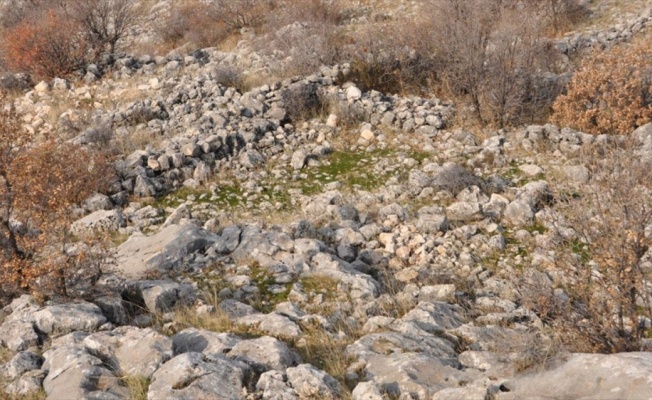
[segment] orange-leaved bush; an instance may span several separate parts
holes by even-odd
[[[553,121],[591,134],[627,134],[640,126],[652,121],[652,45],[645,43],[636,45],[623,45],[604,52],[596,52],[581,62],[578,70],[574,75],[565,94],[559,96],[553,105]]]
[[[19,72],[26,72],[40,79],[50,79],[56,77],[64,77],[83,67],[87,62],[91,46],[82,33],[80,26],[70,19],[66,18],[53,10],[51,10],[43,15],[25,19],[5,33],[4,48],[6,63],[10,69]]]
[[[4,285],[11,283],[24,288],[34,287],[38,279],[47,275],[51,278],[57,278],[57,291],[65,290],[64,280],[69,269],[74,266],[79,252],[72,258],[65,249],[74,239],[70,233],[72,218],[71,208],[95,192],[101,191],[110,179],[111,171],[109,160],[100,152],[92,148],[79,146],[50,139],[39,141],[21,126],[15,113],[11,110],[0,111],[0,275]]]

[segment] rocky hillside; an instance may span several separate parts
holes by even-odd
[[[44,80],[11,99],[26,129],[38,137],[56,134],[76,145],[106,147],[112,153],[117,177],[105,193],[96,193],[71,211],[76,217],[69,230],[77,238],[102,238],[95,248],[98,262],[77,269],[66,278],[66,297],[40,292],[14,296],[0,313],[1,376],[5,395],[12,399],[258,399],[262,400],[341,399],[366,400],[648,398],[652,384],[652,356],[649,273],[652,255],[647,246],[651,228],[649,164],[652,160],[652,123],[644,124],[626,136],[594,135],[550,123],[493,129],[464,125],[466,108],[438,97],[381,93],[352,80],[352,63],[323,66],[308,74],[244,88],[233,71],[270,71],[279,59],[252,50],[246,37],[233,51],[179,48],[164,55],[118,54],[111,66],[90,65],[82,78]],[[640,0],[640,7],[611,21],[603,17],[579,31],[556,38],[556,48],[570,63],[584,47],[608,48],[647,35],[652,27],[652,4]],[[349,24],[384,21],[376,15],[410,15],[414,2],[361,2]],[[635,323],[621,319],[627,304],[622,288],[637,290]],[[618,347],[623,332],[637,332],[639,348]],[[170,5],[163,1],[152,8],[151,19]],[[610,349],[638,350],[603,355]],[[74,163],[88,162],[71,154]]]

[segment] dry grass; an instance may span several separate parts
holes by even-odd
[[[121,378],[121,382],[127,387],[130,393],[130,400],[147,400],[147,393],[149,388],[150,382],[150,378],[142,376],[136,375],[129,375]]]
[[[42,390],[22,395],[10,395],[5,393],[4,390],[9,384],[10,382],[3,378],[0,378],[0,398],[7,400],[45,400],[46,396],[45,392]],[[5,365],[14,356],[13,352],[3,347],[0,347],[0,364]]]
[[[354,359],[345,353],[346,347],[362,336],[361,326],[357,325],[353,326],[351,323],[344,320],[338,320],[332,324],[337,333],[332,333],[324,329],[323,327],[310,324],[302,324],[301,328],[304,334],[293,344],[304,363],[308,363],[326,372],[340,382],[344,390],[342,395],[342,399],[350,399],[351,394],[349,384],[345,379],[347,371]]]

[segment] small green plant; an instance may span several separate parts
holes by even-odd
[[[272,312],[277,304],[286,301],[291,288],[291,284],[278,284],[270,272],[254,264],[251,271],[252,282],[258,289],[258,293],[253,299],[249,301],[250,305],[259,311],[265,313]]]

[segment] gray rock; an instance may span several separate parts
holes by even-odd
[[[249,365],[256,371],[260,373],[270,370],[276,370],[283,371],[288,368],[298,365],[300,361],[299,357],[294,351],[290,350],[286,344],[274,338],[267,336],[255,339],[242,341],[236,344],[228,354],[228,357],[241,361]]]
[[[346,94],[347,100],[351,101],[358,100],[362,97],[362,93],[360,89],[355,86],[351,86],[346,90]]]
[[[294,170],[298,170],[302,169],[305,165],[307,158],[307,153],[302,149],[300,149],[295,151],[292,155],[291,162],[291,166]]]
[[[113,208],[113,204],[111,200],[107,195],[99,193],[95,193],[88,198],[84,201],[84,207],[87,211],[92,212],[103,210],[109,210]]]
[[[156,195],[161,188],[160,184],[158,184],[153,180],[147,177],[139,175],[136,178],[133,190],[134,195],[140,197],[152,197]]]
[[[243,152],[239,158],[240,163],[246,168],[254,168],[264,164],[265,158],[257,151],[252,149],[247,151]]]
[[[38,345],[40,339],[34,328],[34,323],[29,320],[14,320],[4,322],[0,327],[0,343],[5,347],[12,351],[23,351],[31,347]]]
[[[234,346],[242,340],[233,334],[229,333],[220,333],[192,328],[190,328],[177,333],[172,337],[174,352],[175,356],[187,352],[195,352],[202,353],[212,358],[225,354],[232,350]]]
[[[632,132],[632,137],[636,138],[641,144],[652,143],[652,123],[648,123],[641,126],[636,129]]]
[[[230,319],[235,319],[250,315],[257,314],[257,311],[252,307],[246,304],[237,301],[232,299],[226,299],[221,302],[218,306],[220,310],[226,314]]]
[[[19,378],[7,386],[4,390],[8,395],[23,396],[33,393],[39,392],[42,388],[43,381],[46,375],[45,371],[39,370],[34,370],[25,373]]]
[[[420,232],[428,234],[434,234],[438,232],[445,232],[449,227],[449,223],[448,218],[444,215],[420,214],[418,219],[416,223],[416,227]]]
[[[40,369],[43,362],[42,357],[30,351],[18,352],[9,362],[2,366],[1,371],[2,375],[9,380],[13,380],[19,377],[29,371]]]
[[[531,374],[518,376],[502,385],[510,391],[497,393],[495,398],[502,400],[532,398],[560,399],[576,398],[611,399],[615,398],[626,399],[640,399],[649,398],[652,385],[652,353],[641,352],[605,355],[599,354],[571,354],[558,365],[547,371]]]
[[[462,325],[463,321],[460,315],[461,311],[456,306],[441,302],[424,302],[419,303],[416,307],[403,316],[400,320],[414,322],[420,328],[427,332],[432,333],[442,332],[449,329],[453,329]]]
[[[150,313],[159,314],[167,312],[178,306],[188,305],[194,302],[197,297],[196,290],[192,285],[186,284],[182,284],[172,281],[167,281],[160,280],[156,281],[134,281],[129,283],[123,294],[124,299],[136,306],[144,305]]]
[[[580,165],[575,165],[571,166],[565,166],[561,167],[561,171],[568,180],[577,184],[585,184],[589,182],[590,178],[590,173],[587,167]]]
[[[379,355],[369,358],[364,370],[366,378],[383,388],[389,396],[423,400],[430,400],[431,396],[442,389],[450,387],[457,387],[476,378],[479,374],[460,370],[459,364],[454,360],[430,357],[424,354],[412,353],[397,353],[399,354]]]
[[[189,219],[192,217],[190,208],[187,203],[183,203],[172,212],[167,218],[161,227],[164,228],[173,225],[179,224],[183,219]]]
[[[172,358],[173,352],[171,339],[149,328],[142,329],[130,326],[123,326],[108,332],[101,332],[90,335],[83,339],[83,344],[88,352],[101,359],[106,364],[111,366],[113,372],[122,376],[127,375],[149,377],[165,362]]]
[[[49,335],[53,333],[62,334],[77,331],[94,331],[107,321],[100,308],[96,304],[85,302],[80,302],[47,306],[40,310],[33,313],[34,324],[40,331]]]
[[[336,399],[341,398],[344,392],[339,382],[331,376],[325,372],[320,370],[309,364],[302,364],[293,368],[287,368],[286,373],[288,382],[293,389],[303,398]]]
[[[541,209],[552,200],[552,195],[546,181],[535,181],[527,184],[519,190],[515,199],[506,208],[504,214],[504,219],[506,223],[516,226],[525,226],[530,225],[533,221],[535,213]]]
[[[465,222],[479,220],[483,218],[482,210],[479,203],[475,202],[458,201],[454,203],[447,207],[446,211],[448,218],[452,221],[460,221]]]
[[[276,313],[264,314],[257,313],[241,317],[235,320],[235,323],[239,325],[244,325],[253,328],[266,334],[285,339],[295,339],[301,335],[301,330],[298,325],[287,317]]]
[[[379,218],[383,219],[387,219],[389,216],[393,215],[397,216],[400,221],[406,221],[409,217],[407,210],[403,207],[396,203],[393,203],[383,207],[379,211]]]
[[[164,399],[171,400],[212,399],[237,400],[242,398],[245,374],[242,366],[224,358],[218,358],[209,360],[202,353],[188,352],[175,357],[163,365],[153,374],[147,397],[150,400]]]
[[[119,228],[126,226],[126,221],[121,211],[116,209],[117,210],[98,210],[72,223],[71,227],[71,231],[74,235],[81,236],[86,236],[101,232],[115,232],[119,230]]]
[[[152,236],[133,235],[125,242],[118,247],[116,257],[116,271],[124,276],[132,278],[138,278],[153,270],[167,271],[178,267],[185,256],[208,247],[217,240],[216,236],[192,224],[181,224],[168,226]]]
[[[99,306],[102,312],[108,320],[110,322],[116,325],[122,325],[126,324],[127,320],[127,314],[121,297],[115,296],[102,296],[94,300],[94,303]]]
[[[73,334],[60,338],[62,344],[54,343],[52,347],[43,354],[45,361],[41,369],[48,372],[43,382],[43,388],[49,399],[56,400],[99,398],[121,399],[128,398],[129,392],[126,387],[120,385],[119,380],[104,364],[100,359],[89,354],[81,345],[63,342],[78,340],[71,337]]]
[[[377,385],[372,382],[360,382],[356,386],[352,392],[352,400],[384,400],[385,398],[382,393],[380,389]]]
[[[297,394],[287,383],[287,376],[279,371],[272,370],[262,374],[256,385],[256,389],[262,393],[262,400],[299,400],[300,398]]]

